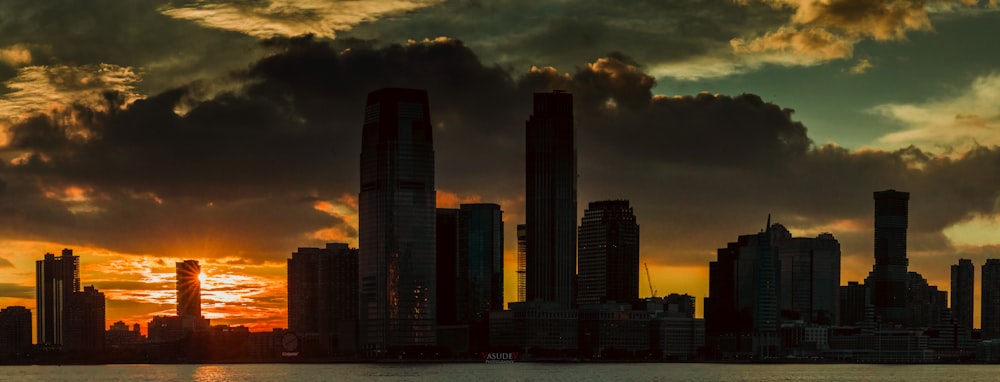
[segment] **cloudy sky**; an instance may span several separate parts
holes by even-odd
[[[514,225],[523,222],[524,129],[533,92],[564,88],[574,93],[579,159],[579,205],[612,197],[631,200],[642,229],[641,260],[649,264],[656,290],[697,295],[699,313],[708,288],[707,265],[727,242],[762,229],[768,213],[800,237],[829,232],[839,239],[843,253],[842,282],[861,280],[872,267],[872,191],[893,188],[910,192],[909,266],[943,289],[950,289],[948,265],[970,257],[977,268],[1000,252],[1000,55],[993,37],[1000,35],[1000,0],[664,0],[660,1],[530,0],[135,0],[4,0],[0,6],[0,305],[34,306],[34,260],[70,247],[82,258],[82,283],[96,286],[108,296],[107,321],[146,322],[155,314],[174,314],[174,261],[200,259],[208,276],[204,313],[216,323],[249,324],[258,329],[285,326],[285,261],[295,249],[336,241],[356,245],[360,134],[366,93],[383,86],[428,88],[435,136],[438,206],[451,208],[464,201],[501,203],[507,228],[506,295],[515,297]],[[643,276],[639,294],[650,294]]]

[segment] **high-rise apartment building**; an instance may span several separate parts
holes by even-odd
[[[548,93],[534,93],[533,113],[526,123],[526,239],[527,243],[526,296],[527,301],[541,300],[554,302],[564,307],[571,307],[574,302],[574,281],[576,270],[576,221],[577,211],[576,204],[577,168],[572,94],[560,91]]]
[[[632,208],[627,200],[611,200],[591,202],[583,217],[578,233],[578,269],[577,304],[594,304],[608,301],[629,302],[638,299],[639,277],[639,228]]]
[[[434,156],[428,97],[425,90],[386,88],[368,94],[364,117],[360,171],[359,220],[359,344],[366,355],[378,357],[391,350],[436,345],[436,278]]]
[[[872,302],[877,316],[885,323],[905,324],[908,320],[906,305],[906,296],[908,280],[907,238],[909,193],[890,190],[874,192],[875,209],[874,214],[874,251],[875,263],[866,285],[871,290]]]
[[[37,343],[42,346],[64,346],[67,314],[66,308],[73,294],[80,291],[79,264],[79,256],[74,256],[71,249],[63,249],[59,257],[47,252],[42,260],[36,261],[36,295]]]
[[[988,259],[982,267],[981,274],[982,281],[981,290],[981,322],[982,336],[983,340],[1000,338],[1000,259]]]
[[[953,317],[958,324],[967,329],[973,329],[974,295],[974,265],[970,259],[960,259],[958,263],[951,266],[951,308]]]
[[[315,336],[315,350],[327,354],[352,354],[356,348],[356,337],[358,278],[357,273],[358,251],[343,243],[329,243],[323,248],[298,248],[287,261],[288,283],[288,327],[303,339],[311,341]]]
[[[527,252],[526,231],[527,229],[525,224],[519,224],[516,229],[517,241],[517,268],[516,272],[517,280],[517,301],[522,302],[526,301],[526,286]]]

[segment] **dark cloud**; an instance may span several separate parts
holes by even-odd
[[[643,229],[643,256],[656,263],[705,265],[719,246],[763,227],[768,212],[797,233],[827,230],[837,235],[847,256],[871,256],[872,191],[894,188],[911,192],[911,249],[939,263],[952,262],[951,246],[940,230],[976,215],[992,214],[1000,191],[1000,150],[982,146],[960,157],[940,157],[915,147],[895,151],[851,150],[833,145],[815,146],[804,124],[794,119],[794,112],[752,94],[653,96],[654,79],[636,59],[617,52],[565,71],[544,67],[523,73],[485,64],[463,43],[449,39],[382,46],[359,40],[331,42],[302,37],[265,40],[261,46],[273,53],[244,70],[225,77],[230,90],[207,93],[199,83],[174,88],[124,107],[97,111],[72,108],[65,112],[80,117],[38,116],[13,127],[11,143],[1,152],[26,158],[2,168],[8,190],[0,205],[7,212],[2,228],[5,235],[92,244],[123,251],[160,254],[173,250],[200,251],[198,257],[245,257],[257,262],[284,257],[295,248],[323,243],[310,233],[333,226],[354,235],[351,220],[319,211],[315,203],[356,195],[361,116],[366,92],[385,86],[428,88],[436,139],[437,189],[490,202],[503,201],[510,232],[522,216],[524,123],[531,111],[531,92],[565,89],[574,93],[578,137],[580,206],[606,197],[631,199]]]
[[[32,299],[35,297],[35,288],[32,286],[24,286],[16,284],[8,283],[0,283],[0,296],[15,298],[19,298]]]
[[[177,20],[162,14],[158,10],[163,0],[140,0],[124,2],[112,0],[98,0],[82,2],[69,0],[42,1],[24,0],[10,0],[0,3],[0,48],[17,44],[30,50],[33,65],[52,65],[56,64],[77,65],[106,63],[124,66],[141,67],[149,76],[138,86],[145,92],[157,92],[200,77],[217,75],[225,71],[245,65],[249,61],[247,53],[256,39],[239,33],[203,28],[189,21]],[[12,76],[0,62],[0,81]]]
[[[0,258],[0,268],[14,268],[14,265],[8,260],[4,258]]]
[[[745,7],[729,1],[707,2],[695,0],[631,1],[626,4],[592,0],[577,0],[557,3],[526,0],[452,0],[413,12],[405,18],[387,18],[361,24],[338,36],[378,40],[389,43],[445,36],[460,38],[482,55],[483,60],[523,70],[533,65],[569,68],[610,51],[625,51],[639,60],[654,66],[669,65],[695,67],[695,61],[707,58],[718,60],[724,67],[712,73],[675,68],[669,71],[672,76],[695,77],[727,75],[739,70],[740,62],[734,57],[729,41],[733,38],[782,24],[788,16],[788,11],[769,7]]]

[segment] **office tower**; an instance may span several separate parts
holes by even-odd
[[[840,304],[839,325],[844,326],[854,326],[865,319],[866,297],[866,289],[864,285],[853,281],[844,286],[840,286],[839,295]]]
[[[627,200],[611,200],[591,202],[583,217],[578,234],[579,267],[577,304],[593,304],[607,301],[628,302],[638,299],[639,277],[639,228],[632,208]]]
[[[445,324],[483,322],[490,310],[502,310],[503,298],[502,275],[503,267],[503,231],[502,212],[498,204],[462,204],[459,209],[437,209],[437,236],[438,314],[438,324]]]
[[[517,269],[516,273],[517,277],[517,302],[522,302],[526,301],[526,268],[527,259],[526,255],[527,251],[526,231],[527,229],[525,224],[519,224],[517,227]]]
[[[46,253],[43,260],[36,261],[36,291],[37,343],[41,346],[64,346],[66,307],[73,293],[80,291],[79,264],[79,257],[73,255],[71,249],[63,249],[61,255],[57,257],[51,253]]]
[[[465,283],[458,288],[467,296],[467,305],[460,309],[460,315],[467,316],[471,322],[483,322],[490,310],[503,310],[503,229],[502,212],[499,205],[487,203],[460,204],[460,241],[459,274]]]
[[[836,325],[839,312],[839,303],[840,261],[841,255],[839,242],[830,233],[823,233],[814,238],[794,237],[783,225],[776,223],[771,228],[773,241],[772,245],[778,249],[780,261],[780,310],[783,318],[793,320],[802,320],[806,322],[821,325]]]
[[[67,311],[64,347],[67,351],[94,351],[103,350],[105,343],[105,326],[106,308],[105,295],[93,286],[86,286],[82,292],[74,292],[66,307]]]
[[[358,250],[349,248],[348,244],[340,243],[329,243],[323,248],[298,248],[287,261],[288,283],[288,321],[289,329],[299,335],[300,339],[316,337],[318,351],[327,354],[338,354],[353,353],[356,348],[356,329],[358,281],[357,271],[358,261]]]
[[[982,267],[981,274],[982,281],[981,290],[981,320],[982,338],[983,340],[1000,338],[1000,259],[988,259]]]
[[[770,217],[769,215],[766,230],[757,234],[756,249],[756,256],[753,260],[752,301],[752,313],[754,328],[756,332],[772,333],[777,331],[779,316],[779,302],[780,262],[777,249],[772,245],[771,234]]]
[[[31,311],[23,306],[10,306],[0,310],[0,362],[6,359],[16,359],[25,357],[32,351],[32,334]]]
[[[201,282],[199,278],[201,271],[198,261],[194,260],[184,260],[186,261],[176,263],[176,280],[177,302],[177,316],[183,319],[188,317],[199,318],[202,316],[201,309]]]
[[[675,317],[694,318],[695,312],[695,297],[687,294],[680,294],[672,293],[663,298],[664,311],[667,312],[667,316]]]
[[[974,273],[974,267],[970,259],[960,259],[958,263],[951,266],[951,308],[955,321],[960,325],[968,329],[973,329]]]
[[[452,208],[436,208],[436,282],[437,294],[436,317],[438,325],[453,325],[459,323],[458,312],[459,294],[458,290],[459,280],[459,242],[460,210]]]
[[[379,357],[389,350],[415,346],[434,346],[436,342],[435,314],[436,310],[436,284],[434,156],[427,91],[423,90],[388,88],[371,92],[367,99],[362,137],[359,207],[359,276],[360,280],[359,343],[368,355]]]
[[[874,251],[875,263],[866,285],[871,289],[872,299],[876,315],[886,324],[904,324],[908,320],[905,302],[908,278],[907,240],[906,236],[908,223],[908,207],[909,193],[892,190],[874,192]]]
[[[577,170],[572,95],[561,91],[550,93],[534,93],[533,113],[526,123],[526,214],[527,268],[526,300],[530,301],[539,300],[555,302],[564,307],[570,307],[574,302],[574,278],[576,271],[576,188]]]
[[[750,263],[749,252],[741,258],[742,249],[749,246],[751,241],[756,239],[756,235],[741,235],[736,242],[728,243],[726,247],[717,249],[717,260],[709,263],[709,296],[705,298],[705,324],[706,336],[716,338],[732,334],[747,333],[753,328],[749,315],[749,308],[741,305],[739,299],[739,290],[743,287],[749,288],[749,285],[742,285],[741,282],[749,281],[749,277],[741,278],[739,272],[741,260],[745,263]]]

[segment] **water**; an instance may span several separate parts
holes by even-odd
[[[517,363],[513,364],[247,364],[225,365],[106,365],[84,366],[0,366],[0,381],[145,381],[154,382],[177,381],[266,381],[289,382],[331,381],[555,381],[576,382],[599,381],[797,381],[916,381],[996,381],[1000,366],[979,365],[779,365],[709,364],[564,364]]]

